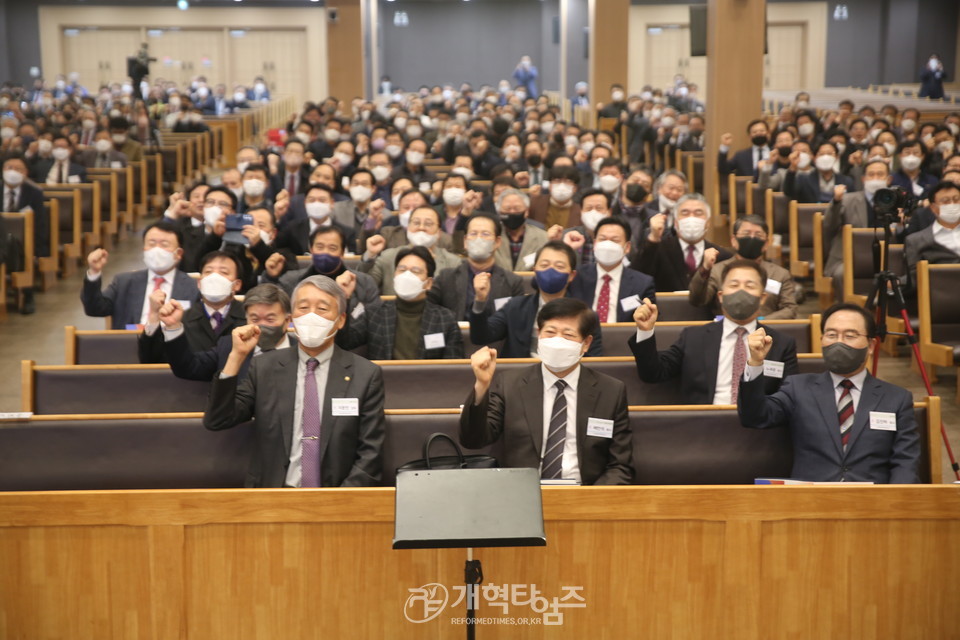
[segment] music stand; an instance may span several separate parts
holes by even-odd
[[[531,468],[496,468],[492,469],[461,469],[406,471],[397,475],[396,485],[394,549],[467,548],[465,572],[468,640],[475,637],[475,607],[477,586],[483,581],[481,562],[472,558],[473,547],[545,546],[539,470]]]

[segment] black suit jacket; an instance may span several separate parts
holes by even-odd
[[[81,299],[85,314],[92,317],[112,317],[111,329],[122,330],[128,325],[140,323],[144,300],[148,284],[148,271],[145,269],[137,271],[120,273],[115,276],[106,291],[102,291],[103,276],[92,282],[84,276],[81,294]],[[196,282],[184,272],[178,270],[175,274],[172,290],[172,298],[176,300],[188,300],[193,304],[198,304],[199,294]]]
[[[458,320],[467,320],[468,311],[467,306],[467,295],[472,276],[468,262],[464,261],[456,268],[442,270],[436,275],[433,285],[427,294],[429,300],[450,310]],[[492,314],[495,310],[495,301],[502,298],[524,295],[524,287],[523,280],[513,272],[509,272],[494,264],[491,273],[491,288],[487,303],[487,311]]]
[[[538,310],[539,294],[535,293],[513,298],[497,311],[491,315],[488,308],[481,314],[470,312],[468,318],[470,325],[470,341],[476,345],[487,345],[503,340],[503,345],[498,355],[502,358],[529,358],[531,353],[532,336]],[[593,335],[593,341],[585,356],[589,357],[603,356],[602,338],[599,326]]]
[[[620,303],[622,299],[637,295],[641,301],[645,298],[649,298],[652,302],[656,303],[656,292],[653,277],[630,268],[625,267],[622,272],[619,290],[615,298],[611,297],[610,304],[616,306],[616,322],[631,322],[633,317],[633,311],[625,311]],[[599,265],[592,263],[578,267],[576,277],[570,285],[568,291],[568,295],[581,300],[592,307],[599,275]]]
[[[38,184],[45,184],[49,173],[55,162],[52,158],[39,160],[34,166],[31,171],[31,179]],[[68,176],[78,176],[80,182],[87,182],[86,168],[82,165],[71,161],[69,163]]]
[[[278,170],[277,174],[270,177],[270,184],[273,194],[277,194],[282,190],[286,190],[288,181],[286,168],[282,163]],[[310,171],[308,164],[303,164],[299,170],[299,182],[297,190],[298,195],[306,192],[306,188],[309,184]],[[291,197],[297,194],[289,194]]]
[[[713,404],[723,327],[723,322],[713,322],[684,329],[675,343],[665,350],[657,352],[656,336],[638,343],[635,335],[629,338],[628,343],[634,355],[639,377],[645,382],[653,384],[680,377],[681,391],[688,404]],[[773,344],[767,359],[784,363],[784,378],[799,373],[794,338],[758,323],[773,339]],[[783,379],[765,378],[765,393],[773,393],[779,389]]]
[[[638,256],[631,265],[633,269],[652,276],[656,285],[656,290],[661,292],[682,291],[689,289],[689,283],[692,276],[687,267],[679,239],[675,235],[664,239],[658,243],[652,243],[645,239],[640,249]],[[705,240],[705,248],[715,248],[720,252],[716,261],[726,260],[734,256],[730,251],[709,241]]]
[[[397,325],[397,312],[396,301],[388,300],[364,313],[355,319],[348,315],[348,325],[338,333],[338,345],[347,349],[354,349],[364,344],[367,348],[366,356],[372,360],[394,360],[395,337]],[[464,357],[463,338],[456,319],[449,310],[428,301],[424,307],[421,319],[418,359],[458,359]],[[426,349],[424,336],[441,333],[444,338],[444,347]]]
[[[164,350],[166,358],[175,376],[185,379],[204,381],[211,381],[216,373],[222,369],[226,362],[232,349],[232,335],[227,333],[220,336],[214,347],[201,351],[192,351],[184,333],[173,340],[164,343]],[[255,354],[251,353],[245,360],[241,366],[237,378],[242,381],[248,372]],[[287,337],[290,343],[290,348],[297,349],[296,335],[288,332]]]
[[[384,395],[382,372],[378,366],[352,353],[330,346],[334,351],[323,396],[320,445],[321,457],[321,487],[377,486],[381,479],[385,419],[383,411]],[[255,455],[244,486],[251,487],[284,487],[292,444],[298,369],[299,347],[266,352],[252,361],[247,377],[240,381],[237,376],[223,379],[214,376],[203,424],[209,430],[227,429],[253,419],[256,436]],[[358,416],[332,416],[333,398],[357,398],[359,407]]]
[[[242,302],[234,300],[221,324],[220,331],[215,333],[201,301],[194,304],[183,315],[184,336],[190,352],[199,352],[214,348],[222,336],[230,337],[233,328],[247,324]],[[165,342],[162,328],[158,328],[151,337],[142,332],[138,338],[139,361],[144,364],[148,364],[168,362],[165,351]]]
[[[206,226],[202,224],[197,226],[192,223],[192,217],[181,217],[174,220],[164,218],[179,228],[183,238],[183,256],[179,267],[186,272],[198,272],[206,241]]]
[[[478,405],[473,390],[464,403],[460,419],[460,443],[467,447],[478,449],[504,438],[502,467],[540,467],[543,444],[543,375],[540,363],[517,370],[496,374],[488,392]],[[577,452],[582,484],[629,484],[632,480],[632,448],[625,386],[621,381],[581,366],[577,394],[576,428]],[[614,424],[612,439],[586,435],[589,417],[613,420]]]
[[[758,173],[754,168],[753,160],[754,154],[754,147],[752,146],[745,149],[740,150],[734,153],[733,158],[729,159],[726,154],[722,152],[718,154],[718,170],[721,175],[728,175],[733,173],[739,176],[748,176],[753,177],[755,181]],[[771,157],[774,152],[771,150]]]
[[[785,194],[801,203],[817,203],[821,202],[828,203],[833,200],[833,193],[829,194],[829,198],[825,200],[821,198],[819,182],[819,171],[799,175],[795,172],[788,171],[784,178],[783,190]],[[844,185],[848,191],[854,191],[854,179],[835,171],[835,186]]]
[[[285,248],[295,255],[309,254],[310,218],[303,218],[292,222],[281,230],[274,245],[279,249]],[[349,228],[331,220],[331,226],[336,226],[345,234],[346,238],[345,248],[351,248],[356,246],[356,236],[353,228]]]
[[[28,207],[34,212],[33,218],[35,251],[38,257],[50,257],[50,225],[49,214],[44,204],[43,193],[38,187],[24,180],[20,187],[19,196],[15,210],[19,212]],[[4,200],[0,205],[0,209],[5,208],[7,204]],[[0,188],[0,197],[3,193],[3,188]]]

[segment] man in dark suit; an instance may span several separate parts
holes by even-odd
[[[234,327],[246,324],[242,305],[234,300],[234,296],[240,289],[240,262],[234,255],[215,250],[203,257],[200,269],[201,277],[198,283],[200,301],[184,311],[182,304],[174,300],[166,300],[166,294],[161,290],[152,292],[150,296],[150,309],[143,333],[138,338],[139,361],[144,364],[165,363],[164,342],[185,333],[190,351],[202,351],[213,348],[222,335],[228,335]]]
[[[50,256],[50,241],[49,216],[45,206],[42,191],[26,179],[28,174],[27,165],[21,156],[12,156],[3,161],[3,189],[0,210],[11,212],[33,211],[34,245],[37,258]],[[25,315],[35,313],[35,303],[33,287],[23,289],[23,301],[20,312]]]
[[[569,296],[582,300],[596,312],[601,322],[628,322],[632,320],[634,310],[646,297],[655,302],[656,291],[653,278],[624,265],[624,258],[630,251],[630,228],[626,221],[620,218],[608,217],[598,221],[594,236],[593,251],[596,261],[579,267],[569,289]]]
[[[657,383],[679,377],[682,395],[689,404],[705,404],[726,405],[736,403],[739,382],[747,359],[747,344],[749,335],[765,331],[773,340],[768,358],[762,363],[771,372],[766,381],[768,393],[776,392],[784,377],[798,373],[795,341],[790,337],[763,326],[757,322],[761,301],[765,294],[766,274],[755,261],[740,260],[730,262],[724,270],[719,295],[724,314],[724,320],[684,329],[676,343],[666,350],[658,352],[654,333],[658,307],[647,300],[636,310],[634,316],[638,329],[637,335],[630,338],[628,343],[634,355],[639,377],[646,383]]]
[[[353,228],[341,224],[333,218],[334,197],[333,190],[324,184],[316,183],[310,185],[305,189],[304,196],[305,217],[296,219],[281,228],[277,241],[277,247],[289,249],[294,255],[302,255],[310,251],[312,233],[319,227],[333,226],[339,229],[345,238],[345,248],[352,248],[356,246],[355,233]]]
[[[854,191],[854,183],[853,179],[839,172],[837,162],[839,155],[836,146],[830,142],[821,142],[817,148],[815,155],[814,163],[816,170],[806,174],[798,174],[799,162],[799,153],[791,154],[791,165],[784,178],[783,185],[783,190],[785,194],[801,203],[827,203],[834,199],[836,189],[842,187],[848,191]]]
[[[912,393],[870,376],[865,367],[872,358],[876,328],[873,315],[853,304],[838,304],[826,310],[821,321],[823,353],[829,372],[793,376],[774,394],[765,393],[766,379],[764,363],[772,346],[772,340],[759,331],[750,338],[748,363],[741,386],[738,408],[742,425],[749,428],[789,427],[793,442],[794,461],[791,477],[811,481],[842,481],[888,483],[919,483],[920,440],[914,414]]]
[[[458,320],[466,320],[475,298],[475,281],[479,276],[489,279],[490,294],[486,300],[491,313],[504,304],[512,297],[523,295],[524,287],[522,279],[511,271],[507,271],[495,263],[495,255],[502,242],[502,226],[500,220],[490,214],[479,212],[471,216],[467,222],[465,240],[467,259],[455,268],[442,270],[438,273],[428,294],[428,300],[449,309]]]
[[[232,351],[219,375],[214,377],[203,423],[210,430],[226,429],[253,419],[256,434],[255,455],[245,483],[247,487],[342,487],[378,485],[381,479],[384,432],[384,393],[381,369],[360,356],[342,350],[334,344],[336,333],[346,324],[346,302],[343,292],[333,280],[318,275],[299,284],[293,295],[293,321],[299,342],[296,349],[274,349],[254,359],[244,380],[238,381],[239,370],[258,344],[261,330],[256,324],[234,329]]]
[[[237,325],[257,325],[260,330],[257,345],[241,366],[238,376],[241,381],[245,377],[253,358],[274,349],[284,349],[296,345],[296,338],[287,334],[291,311],[289,295],[276,285],[267,283],[249,290],[242,304],[245,321]],[[222,333],[213,347],[200,351],[193,351],[183,330],[178,334],[165,332],[163,345],[164,357],[177,377],[194,380],[210,381],[216,373],[224,367],[232,349],[232,327],[230,332]],[[167,328],[174,327],[178,323],[176,306],[163,309],[169,314],[159,317]]]
[[[501,357],[514,358],[536,357],[537,350],[535,322],[539,309],[550,301],[565,297],[570,283],[577,276],[574,270],[576,255],[572,248],[560,241],[551,241],[540,248],[535,257],[534,266],[537,293],[512,298],[498,310],[491,314],[487,302],[490,296],[489,279],[479,279],[475,281],[475,302],[468,315],[471,343],[488,345],[502,340],[504,344],[500,352]],[[591,357],[603,355],[599,323],[588,346],[587,355]]]
[[[181,233],[170,221],[162,220],[148,226],[144,233],[144,262],[147,269],[117,274],[106,291],[102,291],[102,271],[109,258],[108,252],[101,248],[90,253],[87,260],[88,268],[81,292],[81,299],[86,315],[94,317],[112,317],[111,329],[126,329],[132,326],[145,324],[149,311],[151,293],[159,289],[166,293],[166,298],[180,301],[185,308],[198,300],[199,292],[196,284],[192,278],[177,268],[182,256]]]
[[[450,359],[464,358],[463,339],[456,318],[449,309],[428,301],[427,293],[432,286],[436,264],[428,249],[416,246],[403,248],[397,251],[393,278],[397,299],[384,302],[368,312],[350,316],[346,333],[337,344],[350,350],[365,344],[367,357],[373,360]],[[348,298],[353,293],[348,276],[344,288]]]
[[[504,467],[538,467],[544,480],[571,480],[584,485],[605,484],[629,484],[632,479],[632,450],[625,386],[621,381],[581,366],[580,359],[587,352],[598,325],[596,315],[581,301],[570,298],[560,298],[543,305],[536,318],[541,363],[494,377],[497,351],[488,347],[482,347],[470,358],[477,382],[465,401],[460,420],[460,443],[476,449],[504,439]]]
[[[31,178],[34,182],[42,184],[58,184],[87,182],[86,170],[84,166],[71,160],[72,152],[72,144],[66,135],[58,134],[53,137],[53,147],[50,158],[40,160],[32,167]]]
[[[679,200],[674,221],[675,234],[666,235],[666,215],[659,214],[650,219],[649,232],[644,239],[642,246],[632,263],[631,268],[654,277],[657,292],[688,291],[691,278],[702,264],[704,254],[707,249],[717,249],[717,260],[725,260],[733,256],[729,251],[705,239],[706,230],[711,216],[711,209],[701,194],[689,194]]]
[[[271,183],[272,193],[276,194],[285,189],[290,197],[300,193],[304,193],[309,182],[310,171],[309,165],[305,163],[305,144],[295,137],[287,140],[284,146],[284,153],[282,159],[282,165],[278,170],[276,174],[271,177]]]
[[[762,160],[767,160],[770,155],[770,132],[766,120],[757,119],[750,122],[747,127],[747,132],[753,146],[736,152],[731,161],[728,156],[733,139],[733,134],[727,133],[722,135],[718,158],[718,172],[723,176],[734,173],[738,176],[752,176],[755,181],[758,173],[757,165]]]
[[[904,250],[908,271],[908,286],[911,291],[916,290],[916,269],[919,262],[925,259],[932,264],[960,264],[960,184],[949,182],[941,182],[932,190],[930,208],[937,220],[931,225],[906,237]]]
[[[171,221],[181,234],[183,245],[183,256],[179,267],[186,272],[194,272],[199,271],[199,260],[206,254],[202,253],[208,229],[204,219],[204,204],[209,185],[199,182],[184,193],[173,193],[170,197],[170,203],[164,214],[164,220]]]

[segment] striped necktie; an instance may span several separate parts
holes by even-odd
[[[561,479],[562,465],[562,459],[566,432],[567,412],[567,404],[564,392],[567,384],[564,380],[558,380],[555,384],[556,394],[549,424],[546,448],[543,456],[541,477],[545,479]]]
[[[851,391],[854,386],[853,382],[848,379],[844,379],[840,384],[843,390],[838,401],[838,418],[840,427],[841,441],[844,453],[846,452],[848,446],[850,434],[850,429],[853,423],[855,413]]]

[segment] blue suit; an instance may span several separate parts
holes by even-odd
[[[640,301],[648,297],[652,302],[656,303],[656,292],[654,280],[651,276],[628,267],[624,267],[616,297],[611,296],[610,304],[616,306],[616,322],[631,322],[633,318],[633,310],[625,311],[620,303],[622,299],[638,294]],[[568,295],[581,300],[592,308],[599,276],[597,263],[583,265],[577,269],[577,275],[569,286]]]
[[[143,306],[148,284],[148,270],[142,270],[117,274],[105,292],[102,289],[102,277],[92,281],[85,277],[83,283],[81,298],[85,314],[92,317],[112,316],[111,329],[122,330],[128,325],[140,323]],[[174,277],[171,297],[176,300],[188,300],[194,304],[199,300],[199,293],[196,282],[184,272],[177,270]]]
[[[741,382],[737,405],[742,425],[749,428],[764,428],[787,426],[791,431],[794,460],[792,478],[813,481],[853,481],[883,483],[919,483],[920,440],[914,415],[912,395],[904,389],[867,375],[859,399],[846,453],[842,449],[834,384],[830,372],[816,374],[802,374],[786,378],[780,390],[770,396],[764,396],[764,375],[748,382]],[[888,412],[896,415],[896,430],[892,432],[869,427],[871,412]]]

